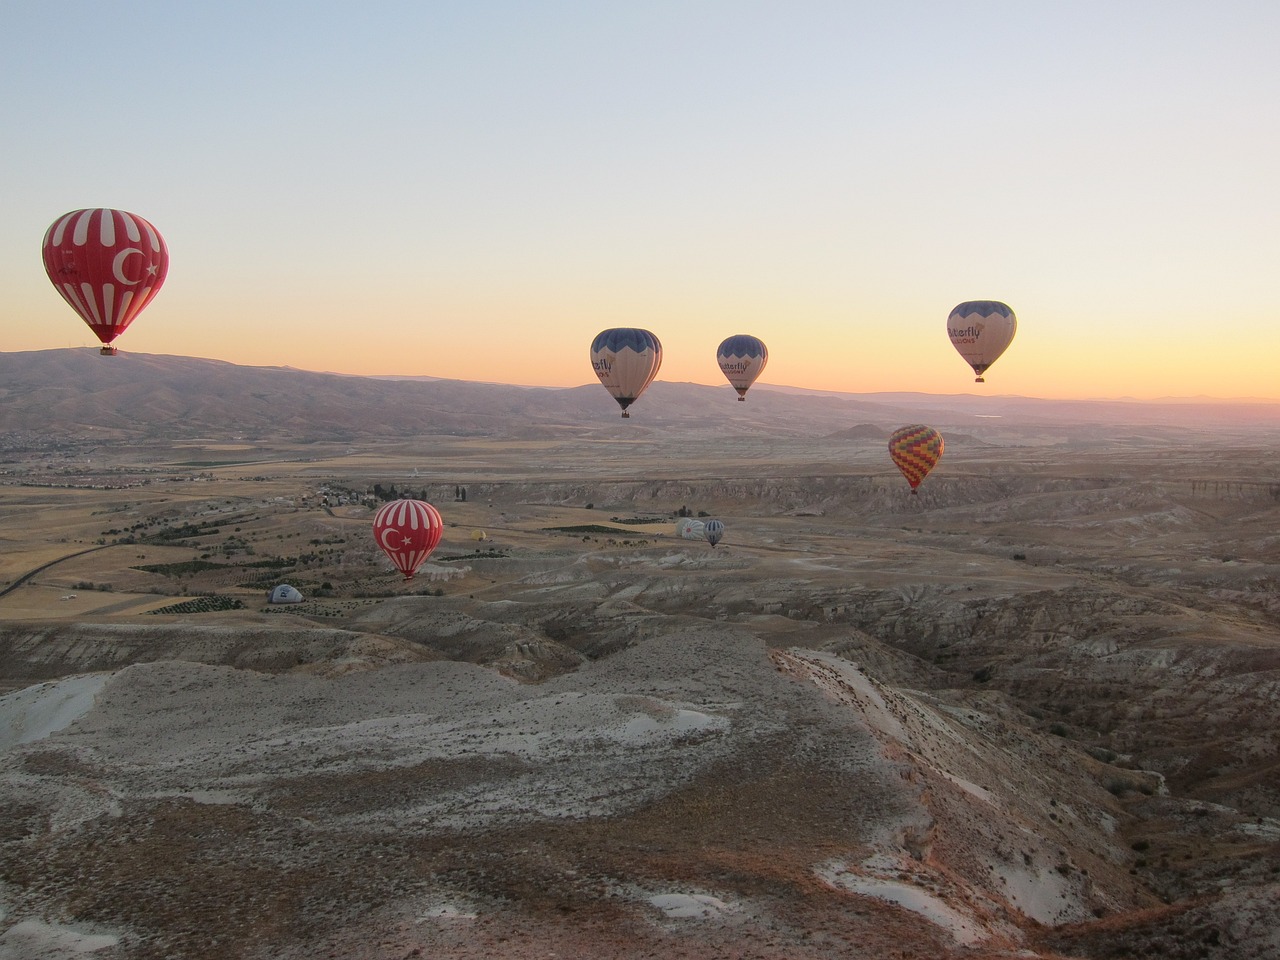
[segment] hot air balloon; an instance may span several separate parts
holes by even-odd
[[[705,522],[704,529],[704,534],[708,543],[714,548],[723,537],[724,529],[724,524],[719,519],[712,519]]]
[[[441,539],[443,526],[440,514],[432,505],[420,500],[400,499],[384,504],[374,516],[373,529],[375,540],[407,581],[412,579],[416,570],[434,550]]]
[[[751,335],[740,334],[726,338],[720,345],[717,351],[717,362],[722,372],[737,392],[739,401],[744,401],[746,392],[764,369],[768,360],[768,349],[761,340]]]
[[[662,344],[652,332],[638,328],[609,328],[598,334],[591,345],[591,363],[601,382],[622,408],[622,417],[629,417],[627,409],[644,391],[657,374],[662,360]]]
[[[53,285],[104,345],[100,351],[104,356],[117,353],[112,341],[121,334],[154,297],[165,281],[168,268],[167,245],[152,224],[137,215],[116,209],[95,208],[72,211],[55,220],[44,236],[42,252],[45,269]]]
[[[681,519],[677,523],[677,534],[684,539],[698,540],[705,539],[705,525],[704,521],[686,517]]]
[[[1013,310],[1002,302],[981,300],[960,303],[951,312],[947,321],[947,331],[952,344],[976,374],[975,382],[984,382],[983,374],[1009,346],[1016,332],[1017,320]]]
[[[942,435],[932,427],[918,424],[899,428],[891,436],[887,445],[892,459],[909,483],[914,496],[917,492],[917,488],[937,463],[943,453],[944,443]]]

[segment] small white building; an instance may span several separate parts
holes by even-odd
[[[286,584],[281,584],[274,587],[268,594],[268,602],[274,604],[299,603],[303,602],[303,596],[297,589],[290,585]]]

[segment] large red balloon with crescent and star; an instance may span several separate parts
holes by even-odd
[[[441,515],[431,504],[419,500],[401,499],[386,503],[374,516],[373,529],[375,540],[406,580],[411,580],[418,568],[434,550],[440,541],[443,528]]]
[[[117,209],[93,208],[73,211],[57,218],[44,235],[42,251],[46,272],[56,289],[103,343],[102,354],[115,354],[112,343],[153,299],[167,277],[169,261],[167,246],[156,228],[142,217]]]

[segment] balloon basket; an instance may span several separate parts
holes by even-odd
[[[628,412],[623,411],[621,414],[622,419],[623,418],[630,418],[630,416]]]
[[[985,381],[986,380],[982,377],[980,376],[975,378],[975,382],[978,383],[984,383]]]
[[[118,349],[113,346],[105,345],[100,348],[99,354],[103,356],[116,356],[118,353]]]

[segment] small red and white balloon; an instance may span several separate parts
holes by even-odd
[[[415,499],[399,499],[383,505],[376,513],[373,522],[373,531],[376,542],[407,581],[412,580],[416,571],[438,545],[442,537],[443,525],[441,515],[431,504]]]

